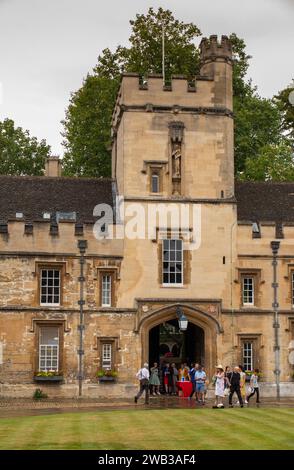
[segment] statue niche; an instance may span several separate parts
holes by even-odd
[[[175,144],[173,149],[172,150],[172,177],[175,178],[181,178],[181,145],[179,144]]]
[[[171,141],[171,160],[170,158],[172,181],[172,195],[181,195],[181,189],[182,167],[182,144],[184,129],[184,124],[179,121],[174,121],[169,124],[170,137]]]

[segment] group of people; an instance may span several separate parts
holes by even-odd
[[[213,408],[224,408],[224,398],[227,394],[229,397],[229,407],[233,407],[233,397],[236,393],[238,400],[236,403],[242,407],[249,402],[250,398],[256,394],[256,403],[260,403],[259,386],[258,382],[259,376],[259,369],[254,369],[253,373],[250,377],[250,382],[248,390],[246,390],[246,373],[241,365],[235,366],[232,370],[228,365],[224,370],[221,364],[216,367],[216,372],[213,378],[213,382],[215,385],[215,403]]]
[[[189,397],[190,401],[195,393],[197,403],[204,405],[209,382],[203,365],[196,363],[189,366],[184,362],[178,370],[174,363],[168,364],[164,362],[160,368],[156,362],[149,372],[149,366],[146,362],[136,375],[140,384],[140,388],[138,393],[135,397],[135,404],[145,391],[145,403],[148,404],[150,395],[160,395],[162,392],[170,395],[177,395],[177,381],[190,381],[192,386],[192,390]],[[232,369],[228,366],[224,369],[221,364],[216,366],[216,371],[212,379],[215,390],[215,402],[212,408],[224,408],[224,397],[229,396],[229,407],[233,407],[233,397],[236,393],[238,400],[236,403],[241,407],[249,403],[250,398],[256,394],[256,402],[260,403],[259,387],[258,380],[260,371],[256,368],[250,378],[249,388],[246,391],[246,373],[241,365],[237,366]]]

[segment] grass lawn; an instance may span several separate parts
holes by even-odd
[[[294,449],[294,408],[277,408],[253,409],[228,409],[222,410],[202,409],[139,410],[107,411],[83,413],[67,413],[55,415],[37,416],[0,419],[0,449],[102,449],[106,450],[123,449],[178,449],[189,450],[216,449]]]

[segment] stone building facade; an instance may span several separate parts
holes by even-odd
[[[291,342],[294,338],[294,213],[292,201],[294,184],[252,183],[234,182],[232,81],[232,54],[230,42],[224,35],[219,43],[215,35],[201,42],[201,72],[193,84],[180,77],[173,77],[170,86],[163,85],[162,77],[153,75],[144,80],[135,74],[124,74],[113,115],[112,179],[66,178],[59,176],[60,166],[55,157],[48,160],[45,177],[1,177],[0,226],[0,396],[30,396],[38,385],[51,396],[77,396],[79,392],[88,397],[132,396],[136,387],[135,373],[144,361],[201,361],[211,377],[218,362],[228,365],[243,364],[248,371],[258,367],[262,372],[262,386],[264,395],[275,395],[278,387],[282,396],[293,393],[293,366],[291,362]],[[273,241],[281,242],[276,256],[278,306],[273,296]],[[97,371],[110,369],[118,373],[114,381],[97,380]],[[179,315],[184,315],[188,321],[187,331],[180,332],[177,325]],[[83,239],[88,243],[82,257],[77,244]]]

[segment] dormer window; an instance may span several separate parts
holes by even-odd
[[[159,193],[159,175],[156,173],[152,173],[151,178],[151,192],[154,193]]]

